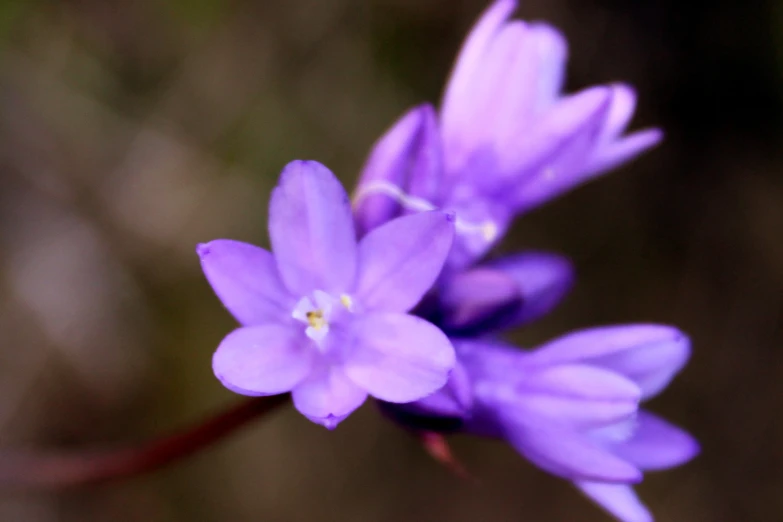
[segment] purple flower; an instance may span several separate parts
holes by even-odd
[[[349,201],[344,189],[329,170],[315,161],[294,161],[284,169],[270,201],[269,228],[273,254],[261,248],[230,240],[216,240],[198,247],[204,273],[221,301],[243,326],[226,336],[213,356],[214,373],[227,388],[244,395],[271,395],[291,391],[295,407],[310,419],[331,428],[362,404],[369,394],[384,401],[403,403],[423,398],[445,385],[456,358],[450,341],[437,327],[418,317],[406,314],[424,295],[439,275],[453,241],[453,216],[439,211],[425,212],[392,220],[374,230],[357,243]]]
[[[438,116],[430,105],[418,106],[403,117],[376,144],[365,167],[357,193],[357,220],[361,232],[368,231],[403,211],[437,208],[455,210],[457,238],[449,259],[449,267],[466,267],[482,256],[500,238],[513,217],[542,204],[576,186],[615,167],[657,144],[662,136],[658,129],[649,129],[622,136],[635,110],[636,93],[630,86],[619,84],[589,88],[573,95],[561,95],[567,51],[564,37],[555,29],[543,23],[508,20],[517,3],[513,0],[497,0],[480,18],[463,45],[446,88]]]
[[[687,361],[690,349],[687,337],[675,328],[656,325],[630,325],[588,329],[561,337],[533,351],[521,351],[497,342],[474,340],[454,341],[459,363],[448,386],[423,401],[387,409],[399,420],[423,423],[429,415],[443,424],[471,434],[505,439],[521,454],[544,470],[569,480],[620,520],[627,522],[651,521],[652,517],[636,496],[630,484],[641,481],[643,471],[664,469],[682,464],[695,456],[699,450],[697,442],[685,432],[648,412],[638,410],[638,404],[662,391]],[[443,423],[445,416],[452,424]]]

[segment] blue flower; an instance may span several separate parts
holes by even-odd
[[[435,326],[421,318],[404,313],[415,306],[439,275],[454,238],[453,216],[439,211],[425,212],[392,220],[369,233],[357,243],[349,200],[342,186],[327,168],[313,161],[294,161],[284,169],[270,200],[269,229],[273,254],[261,248],[232,240],[216,240],[197,247],[204,273],[221,301],[243,326],[226,336],[213,356],[214,373],[227,388],[244,395],[271,395],[291,391],[295,407],[308,418],[331,428],[361,405],[368,395],[398,404],[422,398],[445,385],[455,361],[454,349],[446,336]]]

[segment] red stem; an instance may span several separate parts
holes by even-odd
[[[152,471],[193,454],[205,448],[253,420],[262,416],[288,401],[288,395],[277,395],[250,399],[208,418],[200,423],[188,428],[134,447],[112,450],[66,453],[0,453],[0,486],[45,487],[66,487],[128,477]]]

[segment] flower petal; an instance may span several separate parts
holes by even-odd
[[[415,402],[406,404],[412,410],[429,416],[463,418],[470,412],[473,404],[473,397],[470,380],[465,369],[459,364],[455,364],[446,385],[435,392]]]
[[[448,338],[435,326],[420,318],[405,314],[374,313],[358,316],[352,326],[355,343],[345,355],[344,368],[348,377],[376,398],[390,402],[401,403],[418,400],[436,391],[446,384],[450,372],[456,363],[454,350]]]
[[[653,522],[653,517],[647,508],[639,499],[632,487],[624,484],[615,484],[600,482],[579,481],[574,483],[584,494],[622,522]]]
[[[511,162],[518,162],[513,172],[522,170],[528,175],[520,182],[510,199],[517,213],[523,213],[543,204],[586,181],[582,173],[584,164],[589,161],[599,141],[601,127],[606,118],[609,107],[609,88],[595,87],[559,101],[542,119],[528,143],[538,148],[526,147],[515,150]]]
[[[310,373],[313,361],[309,341],[296,329],[276,324],[246,327],[237,329],[224,338],[214,354],[212,362],[215,375],[230,390],[243,395],[272,395],[289,391],[305,378]]]
[[[515,382],[526,377],[532,373],[541,370],[536,365],[527,363],[531,353],[518,348],[495,340],[475,339],[454,339],[454,346],[459,360],[464,366],[473,381],[481,380],[501,382]]]
[[[542,252],[526,252],[521,254],[504,257],[492,262],[489,266],[506,274],[514,280],[518,288],[521,300],[514,314],[507,318],[507,322],[496,324],[496,328],[512,326],[519,326],[533,321],[549,313],[562,299],[572,286],[574,279],[574,273],[573,266],[567,258],[554,254]]]
[[[486,403],[503,404],[521,417],[537,417],[580,430],[600,427],[629,418],[637,412],[640,395],[640,390],[633,382],[613,372],[585,365],[559,365],[522,376],[508,376],[509,386],[492,386],[492,381],[477,392]]]
[[[378,189],[382,185],[397,187],[403,193],[407,191],[411,195],[428,200],[433,200],[437,195],[438,184],[440,177],[440,142],[433,108],[429,105],[422,105],[409,111],[393,125],[391,129],[376,142],[362,171],[361,178],[354,197],[356,222],[357,227],[362,235],[398,215],[401,210],[399,201]]]
[[[417,137],[416,143],[411,155],[411,164],[409,178],[406,184],[411,195],[437,205],[441,203],[440,199],[443,191],[443,161],[440,131],[435,110],[431,105],[427,104],[420,108],[421,114],[421,120],[420,131]]]
[[[326,167],[315,161],[295,161],[288,164],[281,174],[278,186],[274,189],[270,204],[269,225],[270,237],[280,276],[288,289],[295,295],[307,295],[318,289],[337,294],[349,291],[355,282],[357,249],[351,209],[347,194],[336,178]]]
[[[608,114],[601,133],[601,142],[608,143],[621,135],[626,128],[632,117],[635,111],[637,98],[635,90],[629,85],[617,83],[610,86],[612,93],[611,103]]]
[[[540,111],[550,107],[559,97],[563,87],[568,50],[567,43],[563,35],[559,30],[544,23],[531,23],[530,28],[533,32],[537,50],[539,65],[537,75],[538,91],[536,109]]]
[[[662,470],[681,465],[695,457],[700,451],[698,442],[686,432],[657,416],[645,411],[640,411],[638,416],[636,430],[633,436],[626,441],[612,445],[612,450],[619,456],[633,463],[643,470]]]
[[[458,156],[466,147],[465,139],[463,135],[466,129],[471,129],[474,124],[472,120],[475,104],[477,100],[476,91],[485,81],[485,77],[479,72],[485,67],[486,55],[496,36],[516,6],[515,0],[497,0],[483,13],[466,38],[450,75],[441,106],[441,126],[443,134],[445,156],[444,160],[449,162],[448,168],[452,171],[456,170]]]
[[[381,411],[399,424],[414,430],[443,432],[462,431],[466,428],[465,421],[475,417],[475,412],[471,384],[465,371],[460,364],[456,364],[449,378],[447,384],[432,394],[414,402],[400,404],[378,401]]]
[[[468,106],[473,110],[469,114],[470,122],[461,129],[460,143],[461,149],[447,149],[446,160],[449,172],[459,171],[477,150],[484,148],[492,149],[498,137],[505,134],[509,126],[516,127],[518,120],[527,121],[535,86],[531,80],[534,61],[529,51],[530,47],[525,45],[527,38],[527,25],[521,21],[515,20],[505,24],[498,32],[485,54],[481,69],[476,71],[477,79],[472,90],[472,98]]]
[[[599,148],[590,159],[587,166],[580,175],[584,181],[609,171],[632,159],[660,143],[663,138],[663,133],[660,129],[654,128],[636,132],[627,136],[618,139]]]
[[[479,267],[463,271],[459,271],[439,285],[441,306],[444,316],[441,322],[452,332],[485,332],[500,319],[515,314],[522,301],[517,282],[504,272],[486,267]]]
[[[641,473],[637,468],[602,448],[584,436],[572,430],[545,420],[528,417],[523,424],[516,419],[504,422],[506,438],[515,449],[532,462],[543,469],[558,476],[572,480],[595,480],[607,482],[632,483],[640,481],[642,477]]]
[[[205,244],[200,244],[197,249],[205,275],[222,303],[240,323],[247,326],[277,321],[287,316],[293,303],[293,299],[280,281],[274,257],[266,250],[249,244],[230,240],[215,240]]]
[[[454,239],[454,216],[440,211],[429,211],[397,218],[373,230],[362,239],[359,245],[359,271],[355,294],[358,302],[367,310],[404,312],[416,305],[435,282],[442,269]]]
[[[493,97],[497,114],[493,131],[494,143],[498,152],[512,151],[519,146],[520,137],[528,133],[536,132],[537,119],[545,109],[549,109],[558,97],[563,80],[566,47],[564,38],[557,30],[544,24],[525,24],[515,21],[506,25],[495,41],[498,47],[507,34],[513,31],[517,32],[516,39],[508,43],[513,48],[511,58],[500,73],[498,80],[493,81]]]
[[[501,182],[503,193],[513,187],[517,187],[516,194],[517,199],[524,202],[533,196],[525,196],[533,180],[540,178],[550,181],[557,181],[561,172],[569,171],[572,163],[578,163],[586,153],[590,151],[608,111],[611,92],[609,88],[600,86],[590,88],[561,99],[536,120],[535,128],[526,130],[517,137],[510,136],[509,141],[499,153],[499,170],[501,175],[505,176],[506,180],[485,180],[496,186]],[[520,180],[520,172],[527,177]],[[488,178],[497,176],[484,176]]]
[[[316,367],[309,377],[293,389],[292,396],[296,409],[312,421],[332,429],[366,401],[367,393],[348,378],[340,366],[331,364],[323,359],[316,363]]]
[[[675,328],[661,325],[637,324],[594,328],[578,331],[559,338],[538,348],[530,357],[531,363],[550,365],[571,362],[581,362],[606,368],[622,374],[637,383],[643,392],[642,398],[646,399],[655,395],[665,388],[671,380],[682,368],[688,360],[690,352],[690,342],[687,336]]]

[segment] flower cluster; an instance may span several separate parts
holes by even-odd
[[[639,403],[659,393],[685,364],[690,354],[689,338],[673,327],[645,324],[601,327],[570,333],[533,350],[521,350],[498,340],[503,330],[530,322],[551,311],[573,284],[573,269],[567,258],[547,252],[525,252],[484,261],[484,256],[503,235],[513,218],[632,158],[661,141],[658,128],[623,134],[636,105],[634,90],[627,85],[606,85],[567,95],[561,93],[567,48],[561,33],[545,24],[509,20],[515,0],[497,0],[481,17],[462,47],[438,110],[427,104],[410,110],[374,145],[351,203],[343,187],[326,167],[313,161],[294,161],[283,170],[268,209],[272,252],[236,241],[218,240],[197,247],[203,269],[218,297],[242,326],[223,339],[213,358],[214,373],[227,388],[244,395],[269,395],[290,392],[296,409],[313,421],[332,429],[372,395],[390,417],[408,428],[430,431],[454,431],[503,439],[536,466],[568,480],[623,522],[641,522],[653,519],[630,487],[641,480],[643,471],[668,468],[689,461],[698,451],[698,444],[685,432],[639,407]]]

